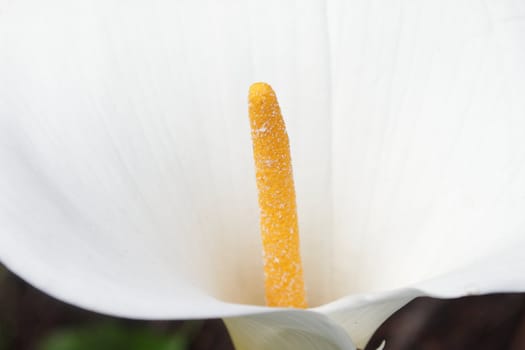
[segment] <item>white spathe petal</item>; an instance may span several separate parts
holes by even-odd
[[[237,350],[247,350],[251,349],[266,350],[280,349],[287,350],[354,350],[355,348],[347,333],[330,319],[321,314],[302,310],[287,310],[234,318],[228,318],[224,320],[231,335],[234,344]]]
[[[306,2],[299,12],[276,1],[250,5],[243,1],[226,3],[153,1],[149,2],[92,1],[80,4],[67,1],[20,1],[2,8],[0,26],[0,215],[0,257],[11,269],[47,292],[74,303],[100,311],[138,317],[219,317],[232,313],[205,306],[217,299],[263,305],[262,265],[253,164],[247,110],[247,89],[254,80],[271,81],[277,91],[290,127],[294,157],[303,232],[309,284],[322,286],[329,264],[321,264],[331,241],[318,238],[319,229],[329,226],[329,205],[318,211],[319,203],[329,202],[329,141],[327,52],[321,4]],[[315,288],[311,300],[324,298]]]
[[[525,291],[525,280],[523,277],[523,271],[525,264],[525,257],[523,253],[523,247],[525,244],[525,236],[520,241],[510,248],[499,250],[492,254],[454,271],[429,280],[420,282],[414,285],[419,290],[430,296],[449,298],[459,297],[466,295],[474,295],[507,292],[519,292]]]
[[[523,215],[525,211],[525,141],[525,75],[524,6],[518,1],[458,1],[380,2],[352,1],[333,9],[328,21],[334,25],[334,86],[333,107],[334,129],[333,140],[334,222],[333,299],[354,293],[389,290],[406,286],[447,272],[487,256],[496,250],[515,245],[525,248],[521,239],[525,230]]]

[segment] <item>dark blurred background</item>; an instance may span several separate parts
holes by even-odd
[[[227,350],[234,349],[222,320],[190,321],[140,321],[114,318],[79,309],[56,300],[33,288],[0,265],[0,350],[24,350],[28,349],[43,350],[167,350],[206,350],[210,349]],[[427,298],[417,298],[388,319],[375,333],[366,350],[375,350],[386,338],[386,350],[435,350],[439,349],[514,350],[525,350],[525,294],[501,294],[446,300]]]

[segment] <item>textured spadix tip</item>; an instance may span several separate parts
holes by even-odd
[[[251,117],[257,119],[263,119],[263,121],[269,117],[275,116],[278,112],[280,115],[279,107],[276,96],[275,92],[269,84],[263,82],[259,82],[251,85],[249,92],[249,105],[251,113]]]
[[[264,82],[256,82],[251,85],[249,91],[249,99],[250,103],[253,102],[257,103],[260,101],[261,97],[267,96],[271,96],[275,97],[275,93],[270,85]]]

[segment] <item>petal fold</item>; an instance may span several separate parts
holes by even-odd
[[[281,349],[286,350],[355,350],[353,343],[344,330],[333,321],[321,314],[300,310],[285,310],[255,315],[232,318],[226,318],[225,322],[237,350],[248,350],[252,349],[265,350]]]

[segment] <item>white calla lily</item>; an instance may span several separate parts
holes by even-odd
[[[525,7],[514,1],[306,1],[302,2],[196,1],[49,1],[0,2],[0,260],[16,273],[53,296],[82,307],[114,315],[148,319],[224,318],[238,349],[349,349],[363,346],[377,327],[391,314],[419,294],[448,297],[495,292],[524,291],[525,205],[525,40]],[[246,102],[248,85],[261,80],[270,82],[277,92],[288,127],[294,163],[303,259],[311,311],[263,308],[263,280],[257,202]]]

